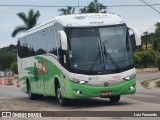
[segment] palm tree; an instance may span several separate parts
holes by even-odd
[[[12,33],[12,37],[15,37],[18,33],[27,31],[28,30],[33,27],[37,24],[37,21],[40,16],[40,15],[39,11],[34,12],[33,8],[32,10],[31,8],[28,13],[28,15],[27,15],[23,12],[17,13],[17,15],[24,23],[24,25],[20,25],[16,27]]]
[[[75,12],[75,7],[67,6],[67,8],[62,8],[57,10],[60,12],[62,13],[59,15],[63,15],[74,14]]]
[[[81,9],[80,8],[80,13],[106,13],[107,11],[106,12],[107,7],[103,5],[103,4],[98,2],[98,0],[94,0],[93,2],[89,2],[91,3],[87,6]]]

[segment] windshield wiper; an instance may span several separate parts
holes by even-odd
[[[97,61],[100,56],[100,62],[103,68],[103,64],[101,56],[102,51],[98,42],[98,48],[99,50],[97,55],[95,59],[91,65],[90,69],[88,70],[91,71],[92,71],[94,67],[96,62],[97,62]]]
[[[119,70],[120,70],[120,67],[119,66],[115,61],[106,50],[104,42],[103,41],[104,53],[106,59],[108,57],[114,66]],[[107,63],[107,60],[106,61]]]

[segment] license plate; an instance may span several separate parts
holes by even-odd
[[[101,95],[104,96],[108,96],[112,94],[112,92],[110,91],[104,91],[106,92],[102,92]]]

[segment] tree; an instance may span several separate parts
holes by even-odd
[[[160,52],[160,22],[157,22],[155,25],[156,28],[155,31],[153,44],[153,48],[156,52]]]
[[[0,70],[6,70],[11,68],[11,64],[16,62],[17,60],[17,46],[12,44],[6,47],[0,48]]]
[[[40,15],[39,11],[34,12],[34,10],[32,9],[30,9],[27,15],[23,12],[17,13],[17,15],[24,23],[24,25],[20,25],[16,27],[12,33],[12,37],[15,37],[18,33],[27,31],[28,30],[35,26],[37,23],[37,21],[40,16]]]
[[[160,35],[160,22],[157,22],[155,25],[156,29],[155,30],[155,37],[159,37]]]
[[[98,3],[98,0],[95,0],[92,2],[87,6],[81,9],[80,8],[80,13],[106,13],[107,12],[106,9],[108,8],[101,3]]]
[[[57,10],[60,12],[62,13],[59,15],[63,15],[74,14],[75,12],[75,7],[67,6],[67,8],[62,8]]]
[[[152,50],[144,50],[146,51],[136,52],[134,54],[134,58],[136,66],[137,65],[143,65],[143,67],[147,68],[148,66],[149,65],[154,66],[156,61],[157,56],[156,55],[154,51]]]
[[[14,61],[16,61],[16,52],[6,51],[7,52],[1,51],[0,54],[1,58],[0,56],[0,70],[3,70],[10,69],[11,63]]]
[[[154,38],[153,44],[153,48],[155,50],[153,51],[160,52],[160,37],[156,38]]]
[[[17,62],[12,62],[11,65],[11,67],[10,67],[13,72],[13,73],[18,74]]]

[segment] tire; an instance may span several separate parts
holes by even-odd
[[[113,96],[109,97],[110,101],[111,102],[115,103],[120,101],[120,95],[116,96]]]
[[[28,87],[28,95],[30,100],[34,100],[39,98],[39,95],[35,94],[32,93],[30,83],[28,81],[27,87],[28,85],[27,89]]]
[[[63,98],[61,94],[60,86],[59,84],[56,91],[57,93],[57,98],[59,102],[59,103],[61,106],[65,106],[69,105],[69,99],[65,98]]]

